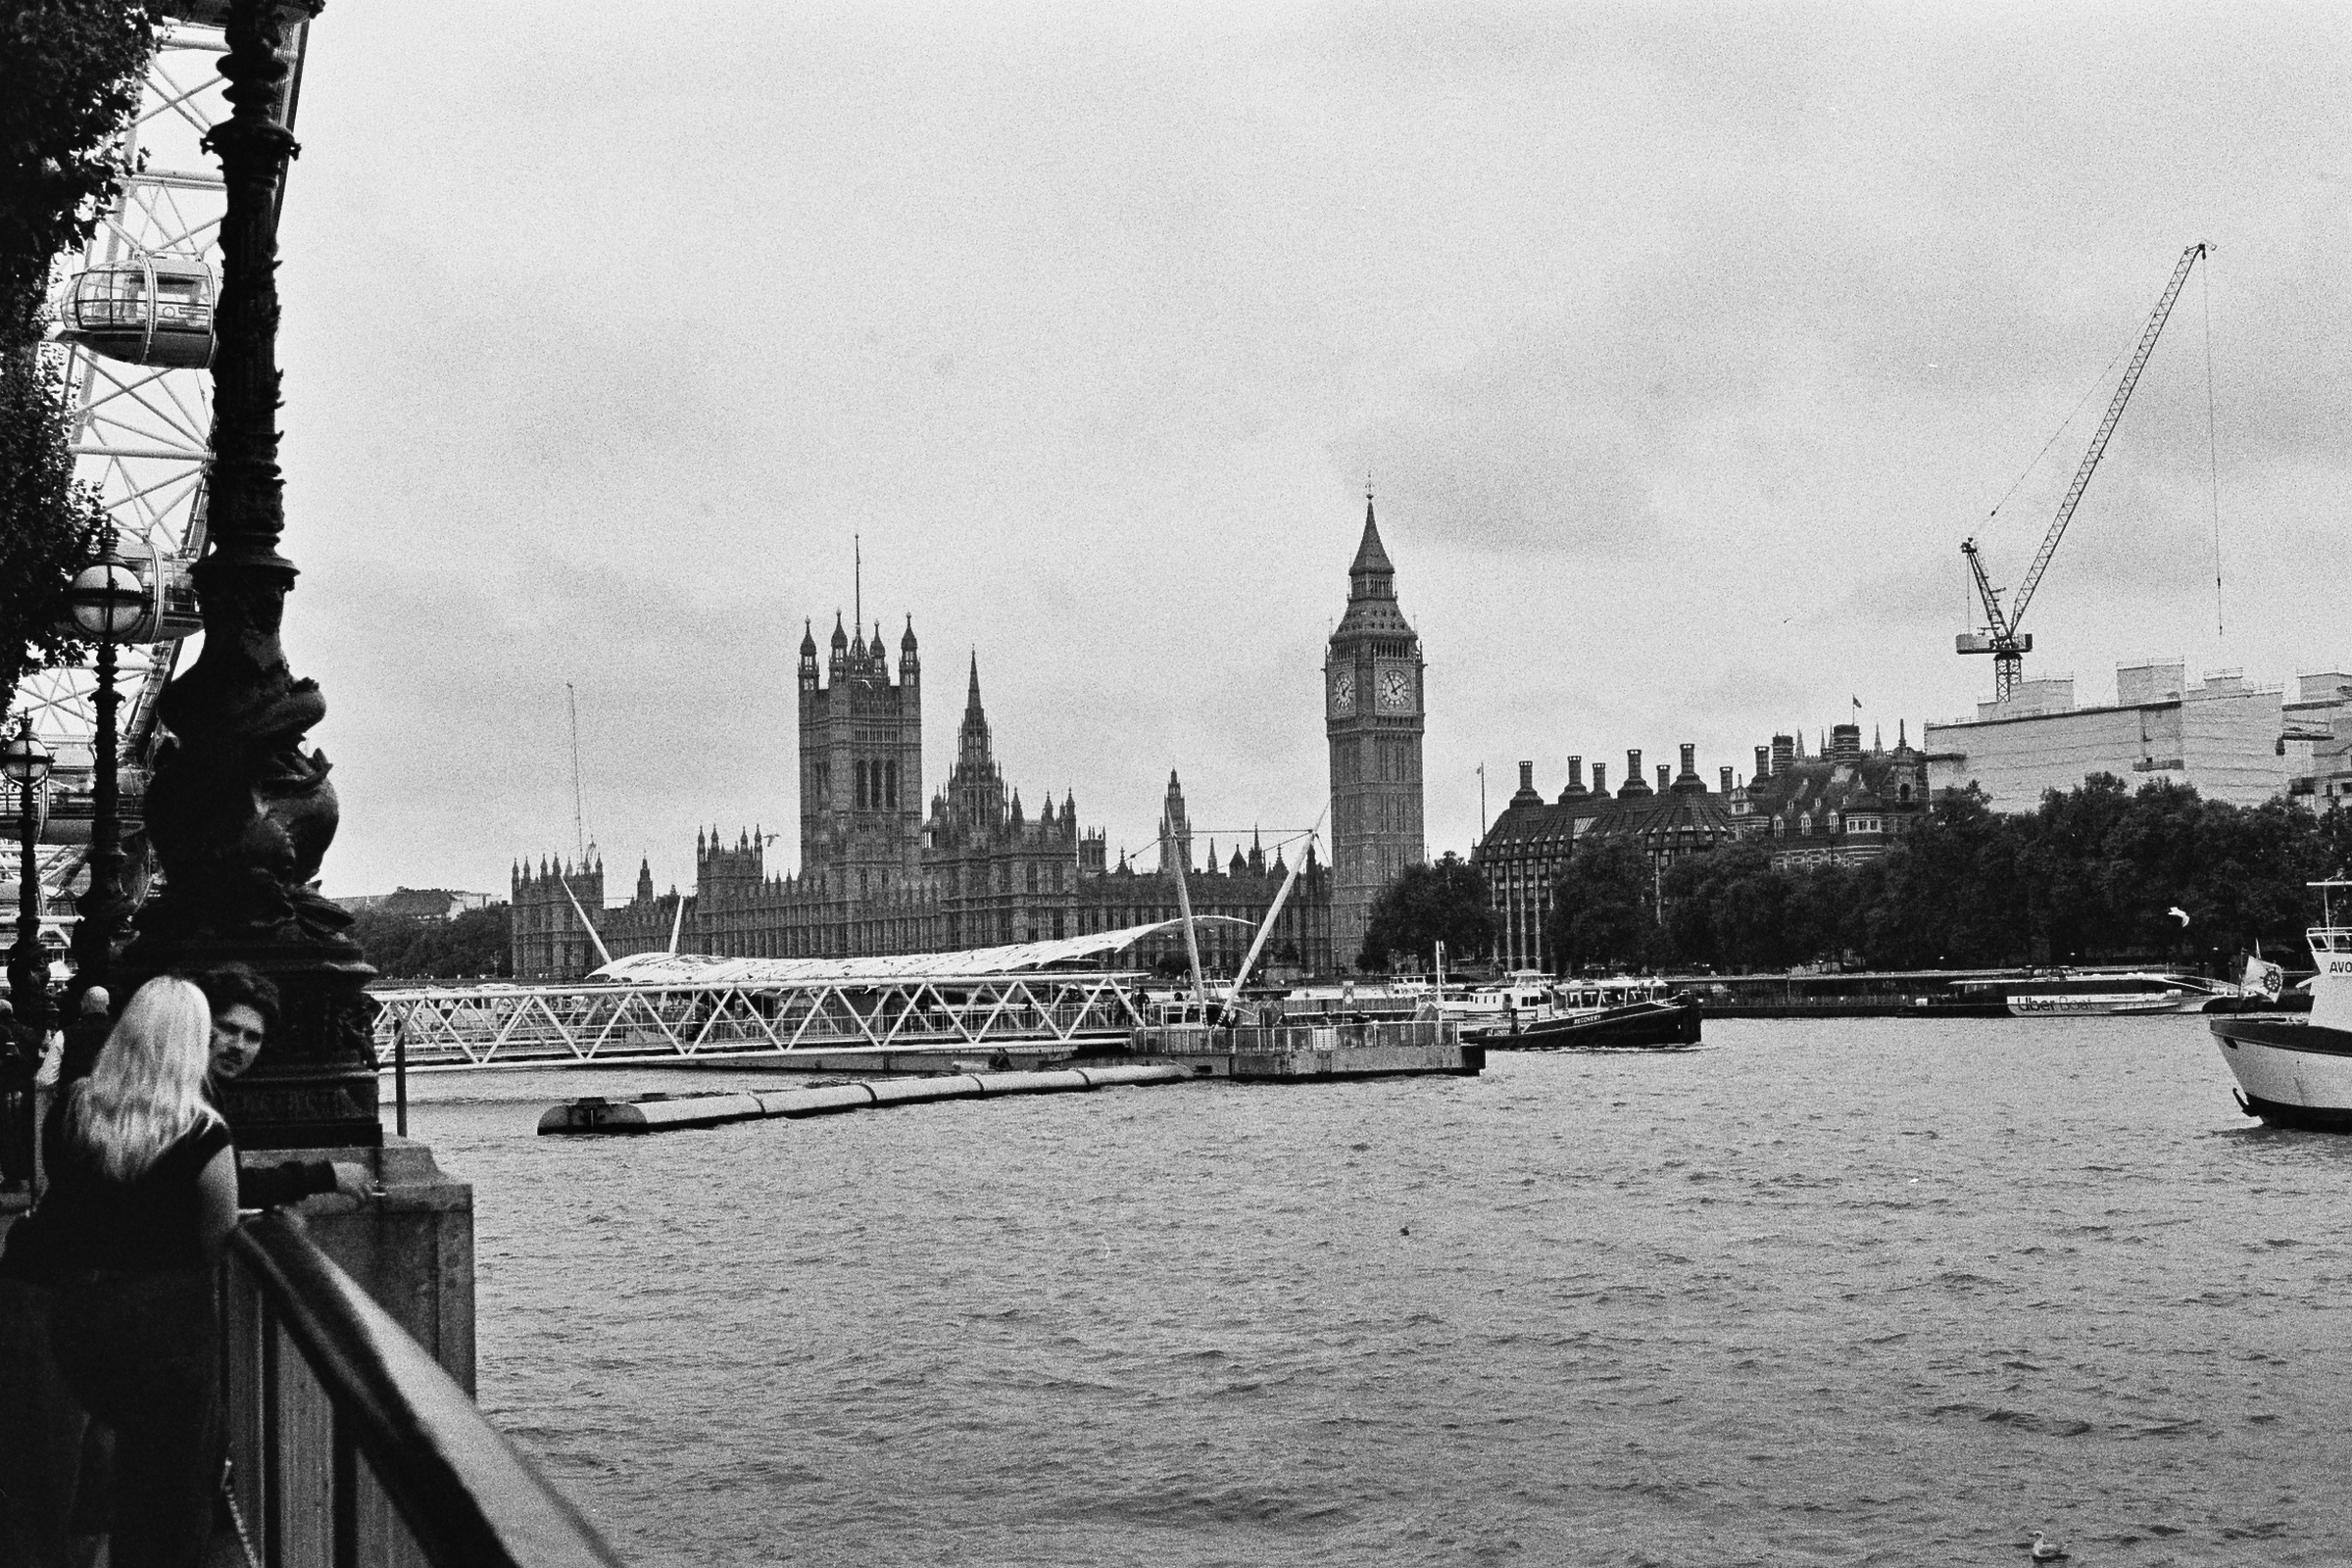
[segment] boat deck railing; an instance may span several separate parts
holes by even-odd
[[[310,1238],[297,1218],[274,1213],[244,1225],[232,1238],[223,1304],[224,1387],[234,1501],[252,1560],[277,1568],[328,1568],[426,1564],[439,1568],[613,1568],[620,1560],[508,1439],[492,1427],[450,1374]]]

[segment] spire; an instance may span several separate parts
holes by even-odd
[[[812,661],[816,656],[817,648],[812,632],[812,619],[805,618],[805,635],[799,650],[802,659]]]
[[[911,655],[917,650],[917,640],[911,626],[911,615],[909,612],[906,616],[906,624],[899,645],[903,654]]]
[[[1394,598],[1394,567],[1385,550],[1377,525],[1372,495],[1367,487],[1364,527],[1358,550],[1350,565],[1351,598],[1375,597]]]
[[[967,694],[966,719],[979,716],[983,713],[975,647],[971,656]]]
[[[843,624],[841,612],[837,608],[836,626],[831,638],[831,647],[838,654],[846,649],[849,639]]]

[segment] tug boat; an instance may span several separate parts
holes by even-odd
[[[2331,902],[2352,889],[2352,881],[2330,880],[2309,884],[2323,892],[2323,921],[2307,932],[2307,942],[2319,972],[2311,984],[2313,1002],[2307,1018],[2232,1015],[2215,1017],[2209,1024],[2236,1083],[2236,1099],[2242,1111],[2273,1126],[2352,1133],[2352,926],[2336,923]]]

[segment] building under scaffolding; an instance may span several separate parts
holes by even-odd
[[[2282,735],[2282,690],[2250,685],[2237,670],[2209,673],[2200,685],[2186,685],[2180,662],[2149,662],[2118,667],[2116,701],[2112,706],[2076,708],[2071,677],[2022,682],[2009,700],[1981,704],[1976,719],[1924,726],[1931,791],[1977,785],[1995,810],[2034,810],[2045,791],[2073,789],[2091,773],[2109,772],[2132,787],[2159,780],[2192,785],[2206,799],[2251,808],[2288,790],[2289,770]]]

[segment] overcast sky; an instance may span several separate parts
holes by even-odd
[[[1707,778],[1785,727],[1949,719],[1989,692],[1989,662],[1952,655],[1971,609],[1958,542],[1979,532],[1998,583],[2021,579],[2132,344],[2184,245],[2216,248],[2187,288],[2032,612],[2029,675],[2074,672],[2084,700],[2108,698],[2116,662],[2153,653],[2273,681],[2352,660],[2340,539],[2347,499],[2347,22],[2340,6],[936,7],[334,4],[314,29],[283,230],[289,552],[305,570],[286,622],[296,670],[322,680],[345,817],[327,891],[505,887],[509,861],[574,844],[564,682],[577,688],[587,824],[620,893],[645,855],[662,886],[690,885],[697,823],[780,831],[771,867],[797,861],[793,657],[807,617],[823,637],[852,601],[852,533],[863,534],[865,610],[893,646],[911,612],[927,664],[927,791],[943,782],[975,648],[1003,769],[1032,811],[1049,788],[1127,847],[1147,843],[1170,766],[1208,832],[1311,821],[1328,787],[1318,675],[1372,475],[1402,605],[1427,649],[1429,849],[1467,850],[1522,760],[1556,793],[1571,752],[1611,763],[1694,741]],[[2216,631],[2216,494],[2226,579]]]

